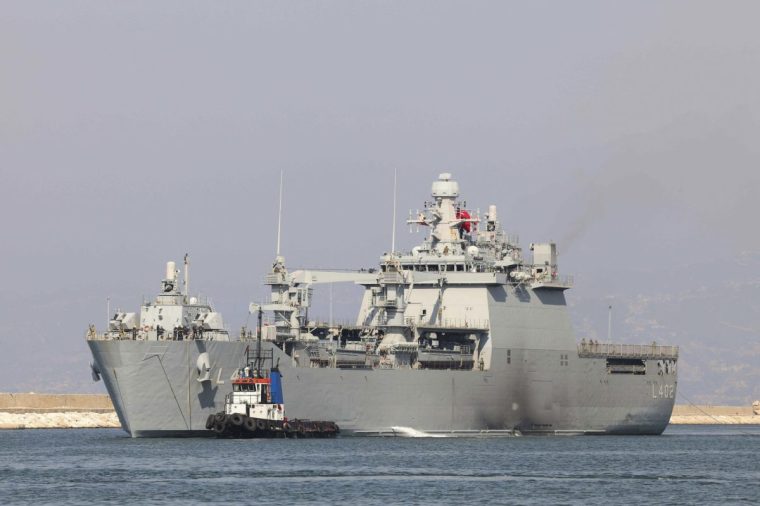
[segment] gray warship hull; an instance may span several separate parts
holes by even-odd
[[[527,365],[507,370],[505,353],[495,353],[494,358],[506,365],[487,372],[422,370],[345,370],[287,367],[287,357],[275,348],[275,357],[280,357],[288,415],[295,418],[331,419],[336,421],[344,434],[386,434],[395,432],[394,427],[407,427],[428,433],[471,434],[521,431],[525,433],[661,434],[668,424],[674,401],[669,392],[675,388],[675,380],[652,374],[635,377],[608,377],[603,359],[587,359],[589,363],[579,363],[562,374],[548,374],[555,361],[548,356],[561,354],[516,349],[511,358]],[[248,343],[244,342],[197,342],[168,342],[159,349],[153,342],[89,341],[90,346],[124,430],[134,437],[187,436],[208,433],[204,426],[207,416],[223,409],[225,395],[231,391],[229,373],[237,368]],[[213,384],[196,382],[195,361],[203,348],[217,365]],[[652,362],[647,367],[657,370]]]
[[[672,347],[574,344],[561,292],[553,291],[538,297],[512,297],[505,301],[490,297],[493,347],[489,370],[463,370],[302,367],[274,343],[262,342],[264,349],[272,349],[282,375],[288,417],[335,420],[343,434],[366,435],[393,434],[402,426],[417,431],[455,435],[528,433],[543,434],[661,434],[666,427],[672,412],[677,383],[675,371],[662,370],[663,358],[672,355]],[[223,409],[225,395],[231,391],[231,378],[244,361],[246,348],[256,345],[254,341],[173,340],[157,341],[127,340],[88,340],[95,366],[102,376],[123,427],[132,437],[183,436],[206,434],[205,423],[207,416]],[[208,358],[209,369],[202,378],[197,366],[200,355]],[[629,357],[637,357],[637,369],[624,366]],[[561,340],[568,346],[555,346]]]
[[[426,240],[404,255],[392,250],[381,258],[379,268],[354,272],[288,271],[278,245],[275,263],[263,282],[272,289],[269,304],[249,306],[259,317],[257,346],[262,345],[279,362],[288,417],[337,421],[343,434],[444,433],[453,435],[530,433],[549,434],[660,434],[668,424],[676,393],[678,347],[576,341],[567,310],[564,292],[572,286],[572,279],[559,277],[556,243],[531,243],[531,260],[525,258],[517,240],[504,233],[494,204],[483,217],[459,199],[459,184],[446,172],[432,183],[432,199],[406,223],[429,230]],[[184,291],[180,291],[175,262],[169,262],[156,302],[144,302],[138,319],[136,313],[117,313],[100,336],[92,325],[88,337],[96,374],[102,375],[124,429],[134,437],[205,433],[206,417],[221,410],[234,378],[239,376],[253,341],[245,328],[239,341],[230,340],[220,315],[188,292],[188,256],[185,257]],[[353,282],[365,288],[356,323],[353,327],[320,326],[307,318],[314,283]],[[264,326],[262,312],[270,312],[273,318]]]

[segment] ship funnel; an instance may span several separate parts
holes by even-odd
[[[176,272],[176,265],[174,261],[169,261],[166,265],[166,275],[165,279],[173,281],[175,280]]]

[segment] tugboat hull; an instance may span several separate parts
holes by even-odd
[[[332,438],[337,436],[341,430],[334,422],[328,421],[292,420],[267,420],[238,414],[228,415],[221,412],[209,416],[206,422],[206,428],[214,433],[217,437],[224,438]]]

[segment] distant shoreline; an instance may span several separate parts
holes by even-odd
[[[110,399],[107,394],[48,394],[26,393],[0,393],[0,429],[71,428],[120,428],[121,426]],[[760,425],[760,414],[755,414],[751,406],[687,405],[675,405],[670,423],[674,425]]]

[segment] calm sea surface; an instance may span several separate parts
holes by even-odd
[[[0,431],[0,504],[125,504],[190,504],[204,502],[223,504],[310,504],[333,503],[370,504],[608,504],[760,503],[760,426],[673,426],[661,437],[602,437],[428,438],[341,438],[334,440],[131,439],[119,430],[40,430]]]

